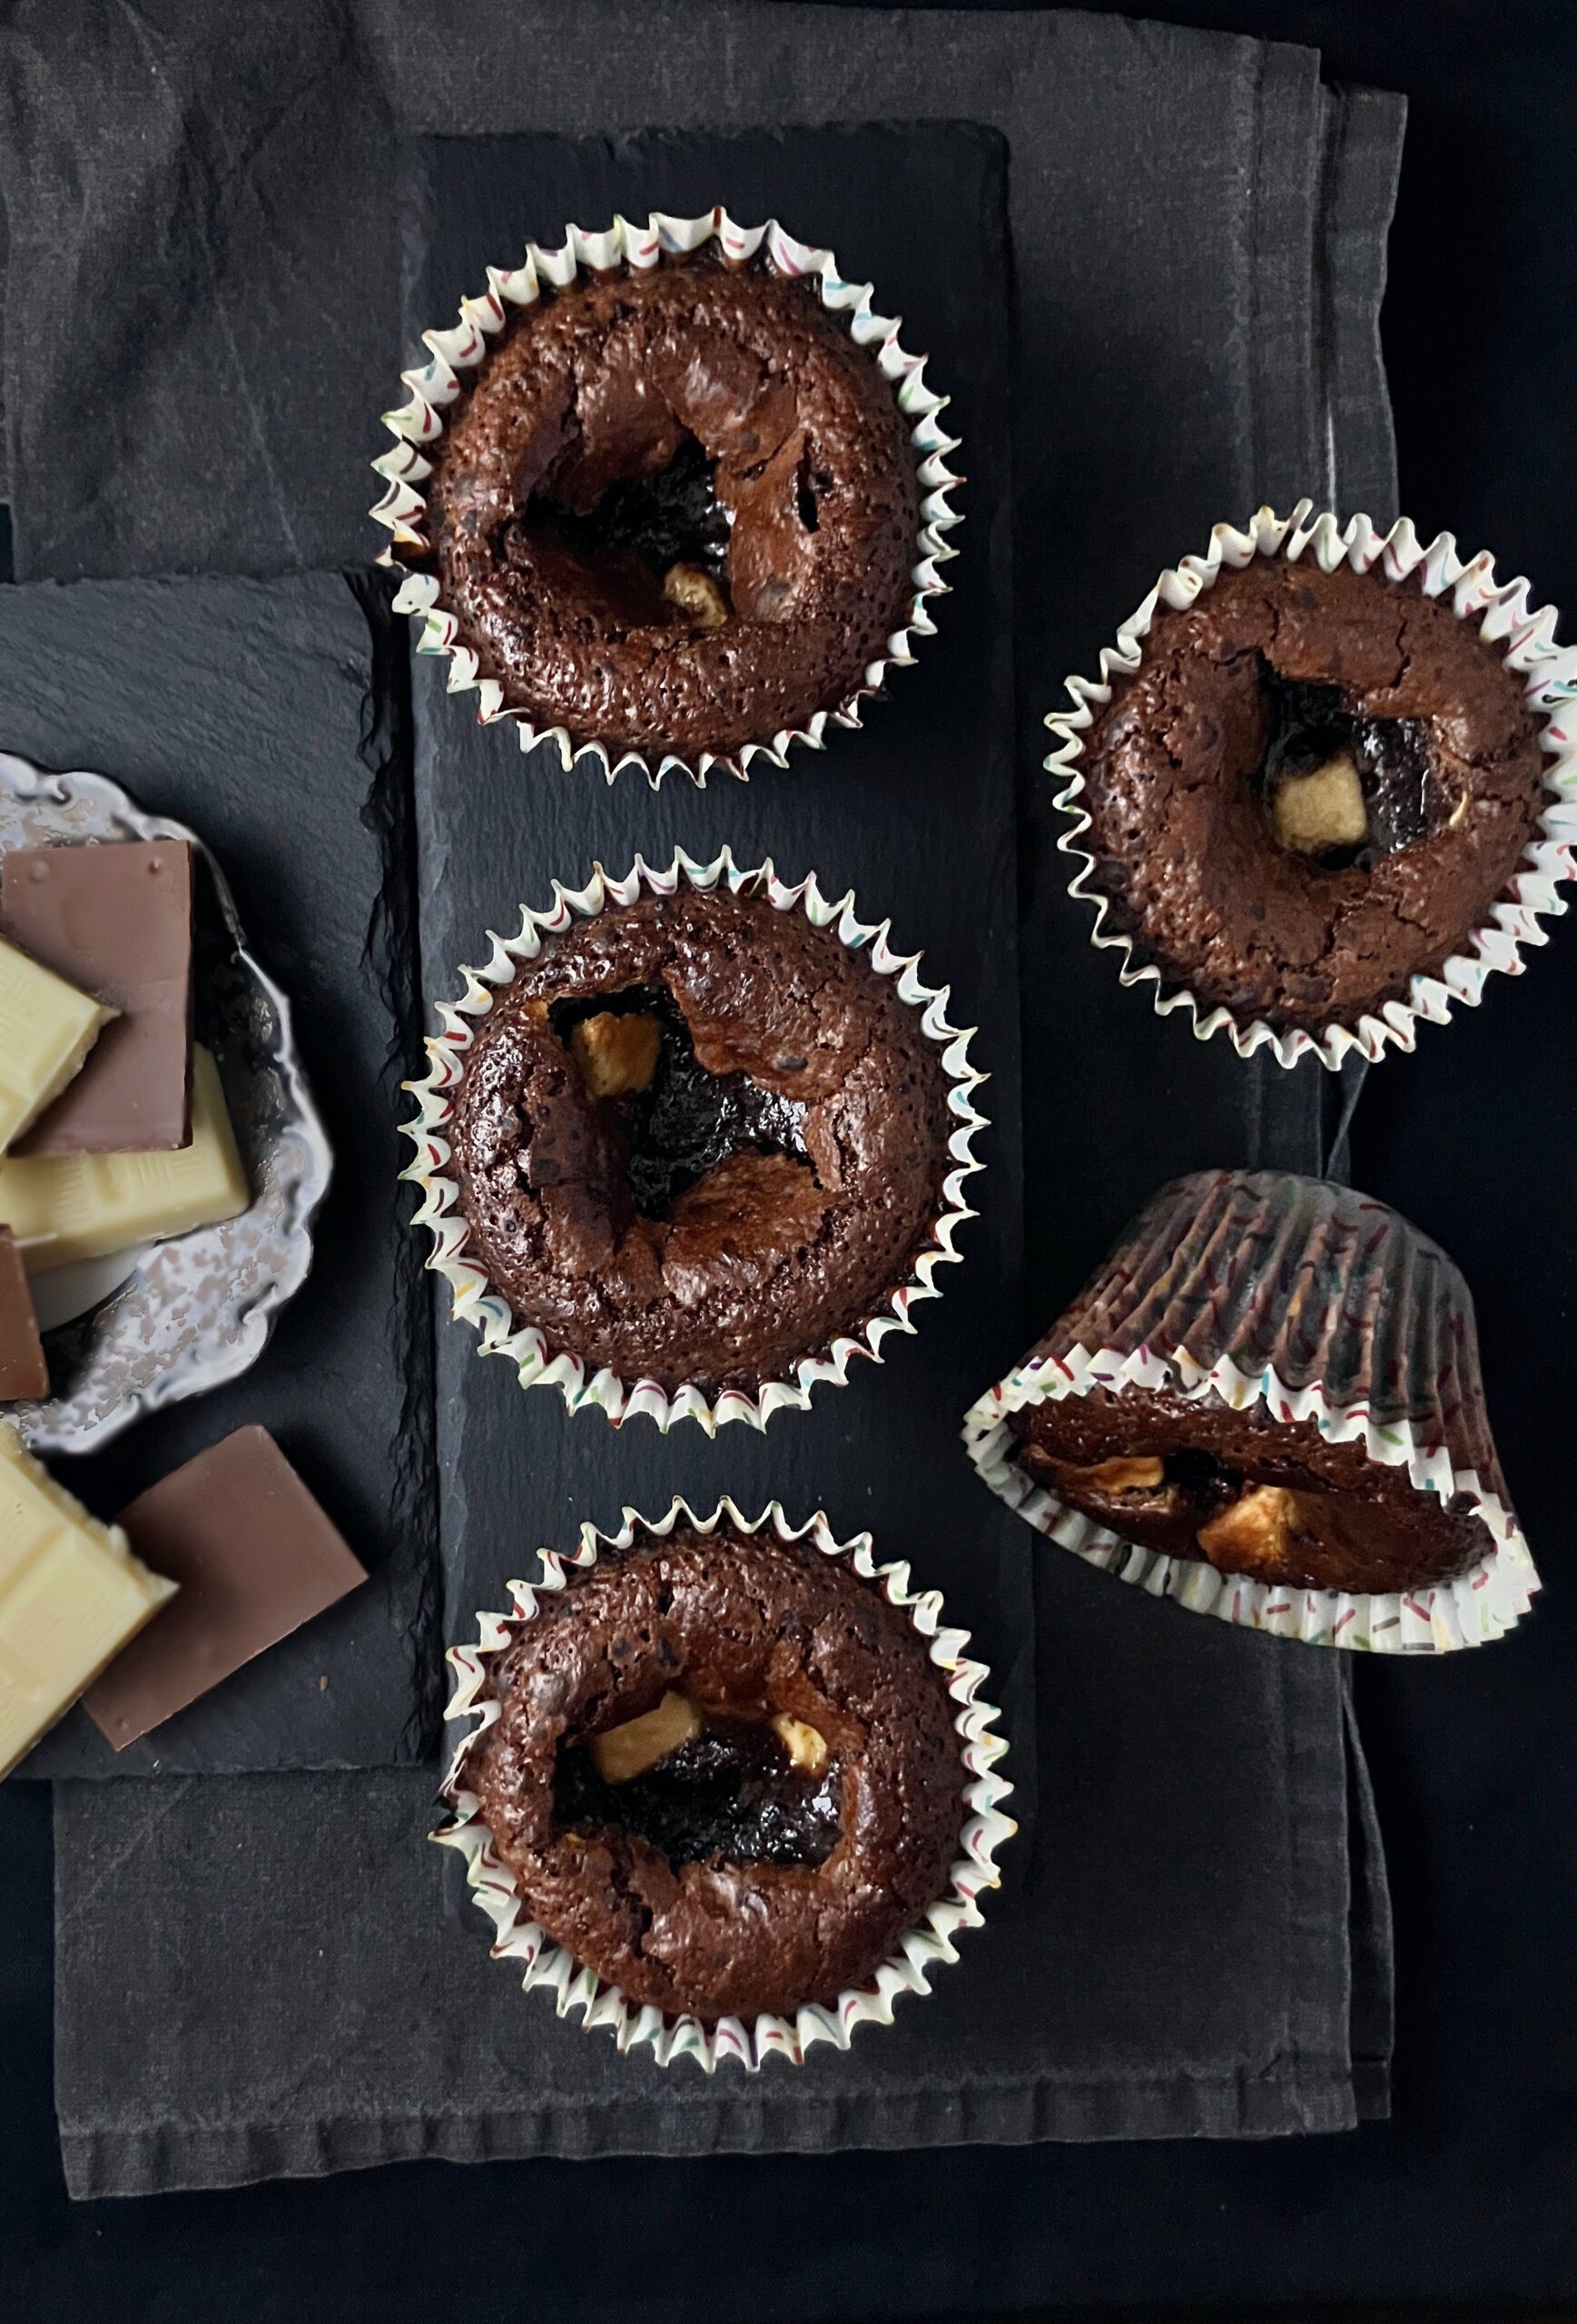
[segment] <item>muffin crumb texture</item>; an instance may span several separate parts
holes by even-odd
[[[675,1392],[686,1383],[752,1393],[882,1310],[933,1237],[947,1165],[947,1077],[937,1049],[890,979],[797,910],[780,911],[761,893],[685,890],[604,911],[548,940],[479,1023],[456,1105],[451,1153],[471,1247],[517,1318],[587,1366]]]
[[[1469,949],[1537,832],[1543,793],[1541,746],[1519,678],[1444,599],[1342,566],[1326,574],[1314,561],[1257,557],[1243,570],[1228,570],[1188,609],[1158,614],[1135,675],[1119,680],[1079,759],[1090,828],[1077,842],[1096,862],[1084,885],[1107,900],[1109,929],[1131,937],[1137,958],[1209,1007],[1285,1031],[1353,1023]]]
[[[501,1715],[477,1738],[463,1777],[533,1918],[568,1952],[636,2002],[704,2020],[793,2012],[862,1984],[947,1886],[963,1818],[966,1777],[944,1679],[910,1621],[844,1563],[811,1545],[721,1525],[715,1533],[643,1534],[537,1598],[536,1613],[491,1659],[488,1684]]]
[[[1066,1379],[1099,1354],[1103,1374],[1088,1392],[1023,1402],[1005,1416],[1015,1465],[1034,1484],[1138,1547],[1270,1585],[1375,1595],[1428,1588],[1468,1571],[1494,1551],[1495,1537],[1463,1479],[1511,1510],[1485,1409],[1472,1299],[1447,1254],[1398,1214],[1350,1187],[1291,1173],[1201,1171],[1161,1187],[1024,1363]],[[1147,1377],[1108,1385],[1107,1371],[1138,1360]],[[1257,1385],[1241,1403],[1217,1391],[1221,1378]],[[1374,1438],[1404,1459],[1385,1460],[1370,1449]]]
[[[921,514],[915,455],[895,395],[872,359],[823,309],[812,281],[780,276],[766,260],[730,267],[711,250],[550,290],[514,321],[446,419],[429,495],[442,599],[509,708],[611,750],[727,754],[843,706],[906,620]]]

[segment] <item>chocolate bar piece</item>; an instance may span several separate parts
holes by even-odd
[[[0,867],[0,932],[40,962],[120,1012],[96,1045],[90,1064],[15,1144],[15,1150],[35,1156],[178,1148],[189,1142],[192,1004],[192,862],[187,842],[160,841],[22,849],[7,852]]]
[[[0,1403],[47,1396],[49,1390],[48,1371],[40,1339],[37,1321],[23,1258],[8,1226],[0,1226]]]
[[[99,1523],[26,1452],[15,1429],[0,1423],[0,1777],[8,1772],[79,1696],[84,1689],[175,1590],[175,1583],[147,1571],[130,1551],[123,1531]]]
[[[205,1049],[193,1051],[193,1124],[191,1143],[182,1149],[117,1154],[7,1157],[0,1160],[0,1220],[9,1225],[30,1270],[36,1271],[135,1248],[145,1243],[182,1234],[236,1216],[249,1207],[251,1194],[229,1118],[217,1065]]]
[[[60,1095],[81,1070],[102,1029],[113,1020],[114,1011],[9,944],[0,940],[0,1153],[9,1147]]]
[[[136,1740],[366,1581],[365,1571],[264,1428],[243,1428],[161,1481],[123,1510],[119,1521],[137,1554],[180,1586],[175,1603],[115,1660],[84,1698],[84,1708],[117,1751]]]

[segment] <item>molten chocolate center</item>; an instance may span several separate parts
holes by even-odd
[[[636,1210],[648,1218],[663,1220],[677,1196],[733,1154],[744,1151],[783,1154],[807,1169],[813,1166],[803,1140],[804,1105],[759,1086],[742,1072],[716,1075],[700,1065],[682,1013],[665,989],[637,988],[610,996],[555,1003],[548,1013],[555,1031],[568,1046],[576,1026],[606,1016],[638,1016],[654,1021],[658,1029],[655,1063],[645,1087],[598,1099],[610,1111],[627,1141],[627,1175]]]
[[[1259,777],[1266,811],[1278,839],[1327,870],[1365,868],[1427,837],[1446,820],[1447,806],[1432,767],[1426,721],[1370,717],[1350,708],[1341,687],[1286,679],[1262,660],[1261,679],[1268,714],[1268,736]],[[1325,784],[1324,822],[1312,810],[1296,820],[1288,808],[1301,788]]]
[[[835,1756],[815,1775],[796,1770],[785,1748],[767,1721],[709,1716],[702,1732],[627,1782],[605,1783],[585,1747],[560,1751],[556,1768],[555,1809],[560,1828],[609,1827],[644,1837],[676,1866],[697,1861],[817,1867],[830,1855],[840,1838],[841,1769]]]
[[[675,572],[709,589],[716,619],[727,617],[725,574],[731,519],[715,490],[715,464],[695,438],[685,433],[673,458],[655,474],[628,476],[613,481],[588,511],[580,512],[554,498],[552,473],[517,520],[528,535],[551,541],[568,554],[606,593],[626,599],[631,620],[673,620],[680,616],[674,584]]]
[[[1279,1574],[1324,1553],[1406,1554],[1413,1534],[1395,1512],[1372,1500],[1299,1483],[1295,1488],[1224,1462],[1208,1450],[1185,1446],[1084,1463],[1060,1459],[1033,1441],[1021,1441],[1018,1463],[1031,1478],[1126,1538],[1149,1540],[1178,1553],[1203,1558],[1224,1571]]]

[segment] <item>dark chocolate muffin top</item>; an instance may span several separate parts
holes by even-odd
[[[636,2002],[703,2019],[786,2014],[864,1983],[927,1907],[945,1894],[964,1818],[966,1774],[945,1681],[912,1623],[840,1557],[724,1524],[714,1533],[638,1534],[537,1600],[537,1613],[491,1658],[486,1689],[503,1707],[466,1758],[462,1775],[532,1916],[557,1942]]]
[[[428,494],[440,596],[509,709],[612,750],[726,754],[846,704],[908,615],[920,519],[916,457],[894,393],[874,361],[823,309],[812,281],[779,274],[765,257],[730,265],[712,247],[647,268],[582,274],[519,314],[445,419]]]
[[[1076,763],[1091,827],[1075,843],[1095,861],[1082,888],[1107,900],[1107,929],[1131,938],[1136,959],[1211,1007],[1284,1030],[1353,1023],[1468,948],[1536,833],[1543,796],[1541,746],[1520,679],[1450,602],[1343,565],[1327,574],[1314,560],[1257,556],[1242,570],[1227,570],[1187,609],[1158,612],[1137,674],[1118,680]]]
[[[550,936],[479,1023],[453,1109],[450,1151],[470,1248],[518,1318],[586,1365],[675,1392],[686,1383],[752,1393],[882,1310],[934,1239],[948,1166],[948,1077],[938,1049],[888,977],[796,908],[778,911],[761,889],[681,888],[671,898],[646,893]]]
[[[1178,1391],[1130,1387],[1119,1393],[1103,1388],[1023,1406],[1008,1415],[1017,1464],[1030,1479],[1128,1541],[1262,1582],[1363,1593],[1418,1590],[1464,1571],[1492,1550],[1493,1536],[1466,1493],[1444,1503],[1435,1492],[1414,1487],[1406,1468],[1372,1461],[1360,1442],[1328,1440],[1314,1421],[1277,1418],[1260,1403],[1237,1410],[1212,1394],[1190,1397]]]

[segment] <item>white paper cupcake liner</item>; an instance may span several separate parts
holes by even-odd
[[[1570,712],[1577,689],[1577,648],[1555,645],[1556,609],[1530,609],[1526,579],[1497,585],[1488,552],[1463,560],[1449,532],[1424,546],[1405,517],[1382,536],[1365,515],[1355,516],[1343,527],[1304,498],[1286,519],[1262,507],[1245,531],[1217,524],[1207,553],[1167,570],[1101,655],[1099,681],[1069,676],[1065,684],[1074,707],[1046,718],[1056,745],[1044,765],[1064,782],[1055,802],[1073,821],[1058,846],[1078,864],[1068,891],[1095,911],[1094,945],[1119,951],[1123,985],[1150,983],[1157,1014],[1187,1011],[1201,1041],[1224,1029],[1242,1058],[1266,1048],[1284,1068],[1312,1053],[1332,1071],[1352,1052],[1376,1063],[1390,1045],[1412,1052],[1420,1021],[1444,1024],[1454,1003],[1477,1006],[1490,973],[1521,974],[1523,949],[1549,940],[1540,921],[1567,911],[1557,883],[1573,877],[1572,841],[1577,840],[1577,734]],[[1451,596],[1457,618],[1472,622],[1523,681],[1525,702],[1541,724],[1548,803],[1508,889],[1471,938],[1472,951],[1447,958],[1437,975],[1414,977],[1407,1001],[1391,1000],[1351,1027],[1332,1022],[1316,1036],[1302,1029],[1277,1031],[1260,1019],[1240,1021],[1225,1006],[1209,1006],[1187,989],[1168,988],[1159,967],[1135,956],[1138,938],[1107,928],[1108,901],[1088,884],[1097,861],[1081,843],[1092,822],[1082,808],[1084,736],[1112,696],[1114,682],[1137,671],[1158,609],[1186,609],[1229,567],[1243,568],[1257,555],[1296,560],[1307,553],[1327,572],[1345,563],[1362,573],[1379,564],[1386,579],[1398,584],[1417,573],[1424,595]]]
[[[403,1127],[417,1157],[400,1176],[422,1189],[413,1225],[429,1230],[433,1246],[427,1263],[451,1285],[453,1315],[479,1330],[481,1354],[503,1355],[515,1364],[521,1385],[559,1388],[571,1413],[594,1405],[616,1424],[643,1413],[665,1433],[675,1420],[695,1419],[710,1436],[721,1423],[742,1420],[760,1429],[779,1408],[810,1409],[812,1386],[822,1380],[844,1386],[854,1357],[880,1360],[887,1335],[913,1334],[912,1308],[941,1295],[935,1270],[961,1257],[953,1244],[958,1227],[977,1214],[963,1201],[963,1182],[984,1167],[971,1155],[972,1139],[987,1124],[972,1099],[987,1077],[970,1065],[967,1051],[974,1029],[960,1030],[946,1019],[950,989],[927,987],[916,973],[922,955],[899,955],[888,943],[890,922],[864,923],[855,914],[853,891],[833,901],[823,897],[813,874],[792,887],[779,880],[770,861],[743,872],[727,851],[703,865],[680,850],[666,869],[652,870],[639,855],[626,877],[613,880],[598,866],[586,888],[575,892],[554,882],[555,904],[543,913],[523,907],[521,930],[507,940],[489,931],[492,953],[483,967],[460,970],[466,987],[458,1000],[437,1004],[442,1030],[425,1044],[430,1062],[426,1079],[405,1085],[418,1101],[419,1114]],[[921,1013],[921,1029],[941,1049],[952,1127],[946,1147],[953,1166],[943,1177],[931,1241],[881,1311],[793,1365],[793,1377],[765,1383],[753,1393],[726,1388],[715,1395],[691,1383],[670,1393],[648,1378],[627,1382],[607,1368],[592,1374],[574,1353],[552,1346],[538,1326],[520,1323],[468,1247],[468,1231],[449,1167],[448,1125],[477,1025],[547,938],[608,908],[631,905],[644,889],[671,897],[683,881],[698,890],[760,891],[781,911],[802,911],[816,928],[831,928],[850,950],[863,950],[872,972],[894,979],[900,999]]]
[[[875,1564],[868,1533],[838,1541],[820,1512],[796,1527],[776,1502],[750,1520],[726,1497],[703,1520],[678,1498],[655,1523],[626,1507],[616,1535],[583,1524],[579,1550],[566,1556],[543,1549],[538,1583],[510,1582],[511,1612],[479,1614],[478,1642],[448,1650],[458,1681],[446,1716],[477,1721],[458,1748],[442,1789],[455,1819],[430,1837],[464,1856],[468,1885],[496,1928],[493,1956],[523,1963],[523,1987],[549,1987],[559,2018],[579,2010],[584,2028],[611,2031],[622,2053],[646,2045],[661,2066],[688,2057],[709,2075],[726,2059],[755,2073],[773,2055],[798,2066],[818,2043],[846,2051],[860,2024],[890,2024],[900,1995],[929,1993],[932,1970],[958,1959],[953,1940],[961,1930],[981,1926],[980,1893],[999,1885],[995,1851],[1018,1827],[1000,1809],[1013,1787],[995,1772],[1007,1744],[992,1728],[998,1711],[978,1697],[989,1669],[965,1654],[970,1634],[942,1626],[943,1602],[939,1591],[912,1591],[907,1563]],[[498,1702],[482,1695],[488,1658],[535,1616],[539,1591],[563,1589],[568,1569],[593,1565],[603,1545],[627,1549],[639,1532],[665,1536],[679,1522],[705,1535],[726,1520],[745,1534],[771,1524],[781,1541],[809,1540],[828,1557],[847,1558],[855,1572],[908,1616],[947,1679],[963,1763],[971,1777],[962,1796],[968,1811],[946,1891],[905,1932],[866,1985],[843,1990],[832,2005],[805,2004],[791,2018],[762,2014],[751,2024],[729,2015],[709,2027],[691,2014],[672,2014],[633,2001],[580,1964],[528,1916],[512,1873],[497,1856],[478,1798],[465,1786],[466,1761],[479,1737],[500,1714]]]
[[[1474,1469],[1454,1471],[1447,1451],[1425,1449],[1405,1422],[1378,1426],[1364,1406],[1327,1403],[1320,1385],[1287,1388],[1272,1369],[1250,1377],[1227,1357],[1206,1372],[1182,1354],[1167,1360],[1145,1346],[1128,1355],[1109,1347],[1089,1354],[1081,1347],[1017,1368],[982,1396],[966,1415],[963,1434],[968,1453],[986,1484],[1030,1524],[1089,1563],[1193,1611],[1311,1645],[1409,1655],[1437,1655],[1497,1640],[1521,1620],[1541,1583],[1513,1514]],[[1484,1553],[1470,1570],[1448,1581],[1406,1592],[1354,1594],[1269,1583],[1135,1545],[1032,1482],[1015,1462],[1016,1443],[1006,1416],[1028,1405],[1103,1389],[1119,1394],[1129,1386],[1217,1398],[1239,1412],[1262,1400],[1270,1421],[1313,1421],[1331,1443],[1359,1442],[1369,1460],[1405,1468],[1414,1490],[1434,1492],[1444,1502],[1466,1493],[1485,1528]]]
[[[477,693],[478,723],[514,722],[523,752],[551,740],[566,769],[581,757],[596,761],[610,783],[625,768],[640,768],[655,789],[670,771],[703,785],[713,768],[745,780],[756,758],[784,766],[791,743],[823,748],[827,726],[859,727],[861,704],[882,690],[888,671],[913,662],[915,639],[935,634],[930,601],[948,592],[938,567],[957,553],[943,537],[962,520],[947,496],[961,480],[946,464],[959,444],[940,424],[947,401],[924,384],[924,361],[899,344],[900,321],[874,311],[872,285],[844,281],[831,251],[802,244],[775,223],[741,227],[720,206],[690,220],[653,212],[643,225],[619,218],[604,232],[571,226],[562,247],[550,251],[528,242],[523,264],[511,270],[488,269],[488,289],[481,297],[462,299],[458,325],[421,334],[432,358],[426,366],[401,373],[410,399],[381,418],[397,443],[371,463],[388,487],[370,515],[392,535],[378,563],[406,572],[394,607],[414,616],[418,652],[449,655],[448,691]],[[603,273],[623,263],[646,271],[669,255],[693,252],[715,239],[730,265],[744,264],[763,250],[782,275],[813,278],[822,303],[871,355],[910,426],[921,497],[921,520],[906,622],[887,638],[885,655],[869,664],[860,684],[839,706],[733,753],[651,755],[631,749],[614,758],[603,744],[558,726],[539,729],[525,713],[507,706],[499,683],[480,675],[477,654],[463,643],[458,618],[440,603],[439,578],[428,571],[406,571],[401,551],[429,551],[423,486],[432,472],[429,450],[443,431],[442,413],[463,392],[463,375],[478,368],[510,317],[573,281],[582,266]]]

